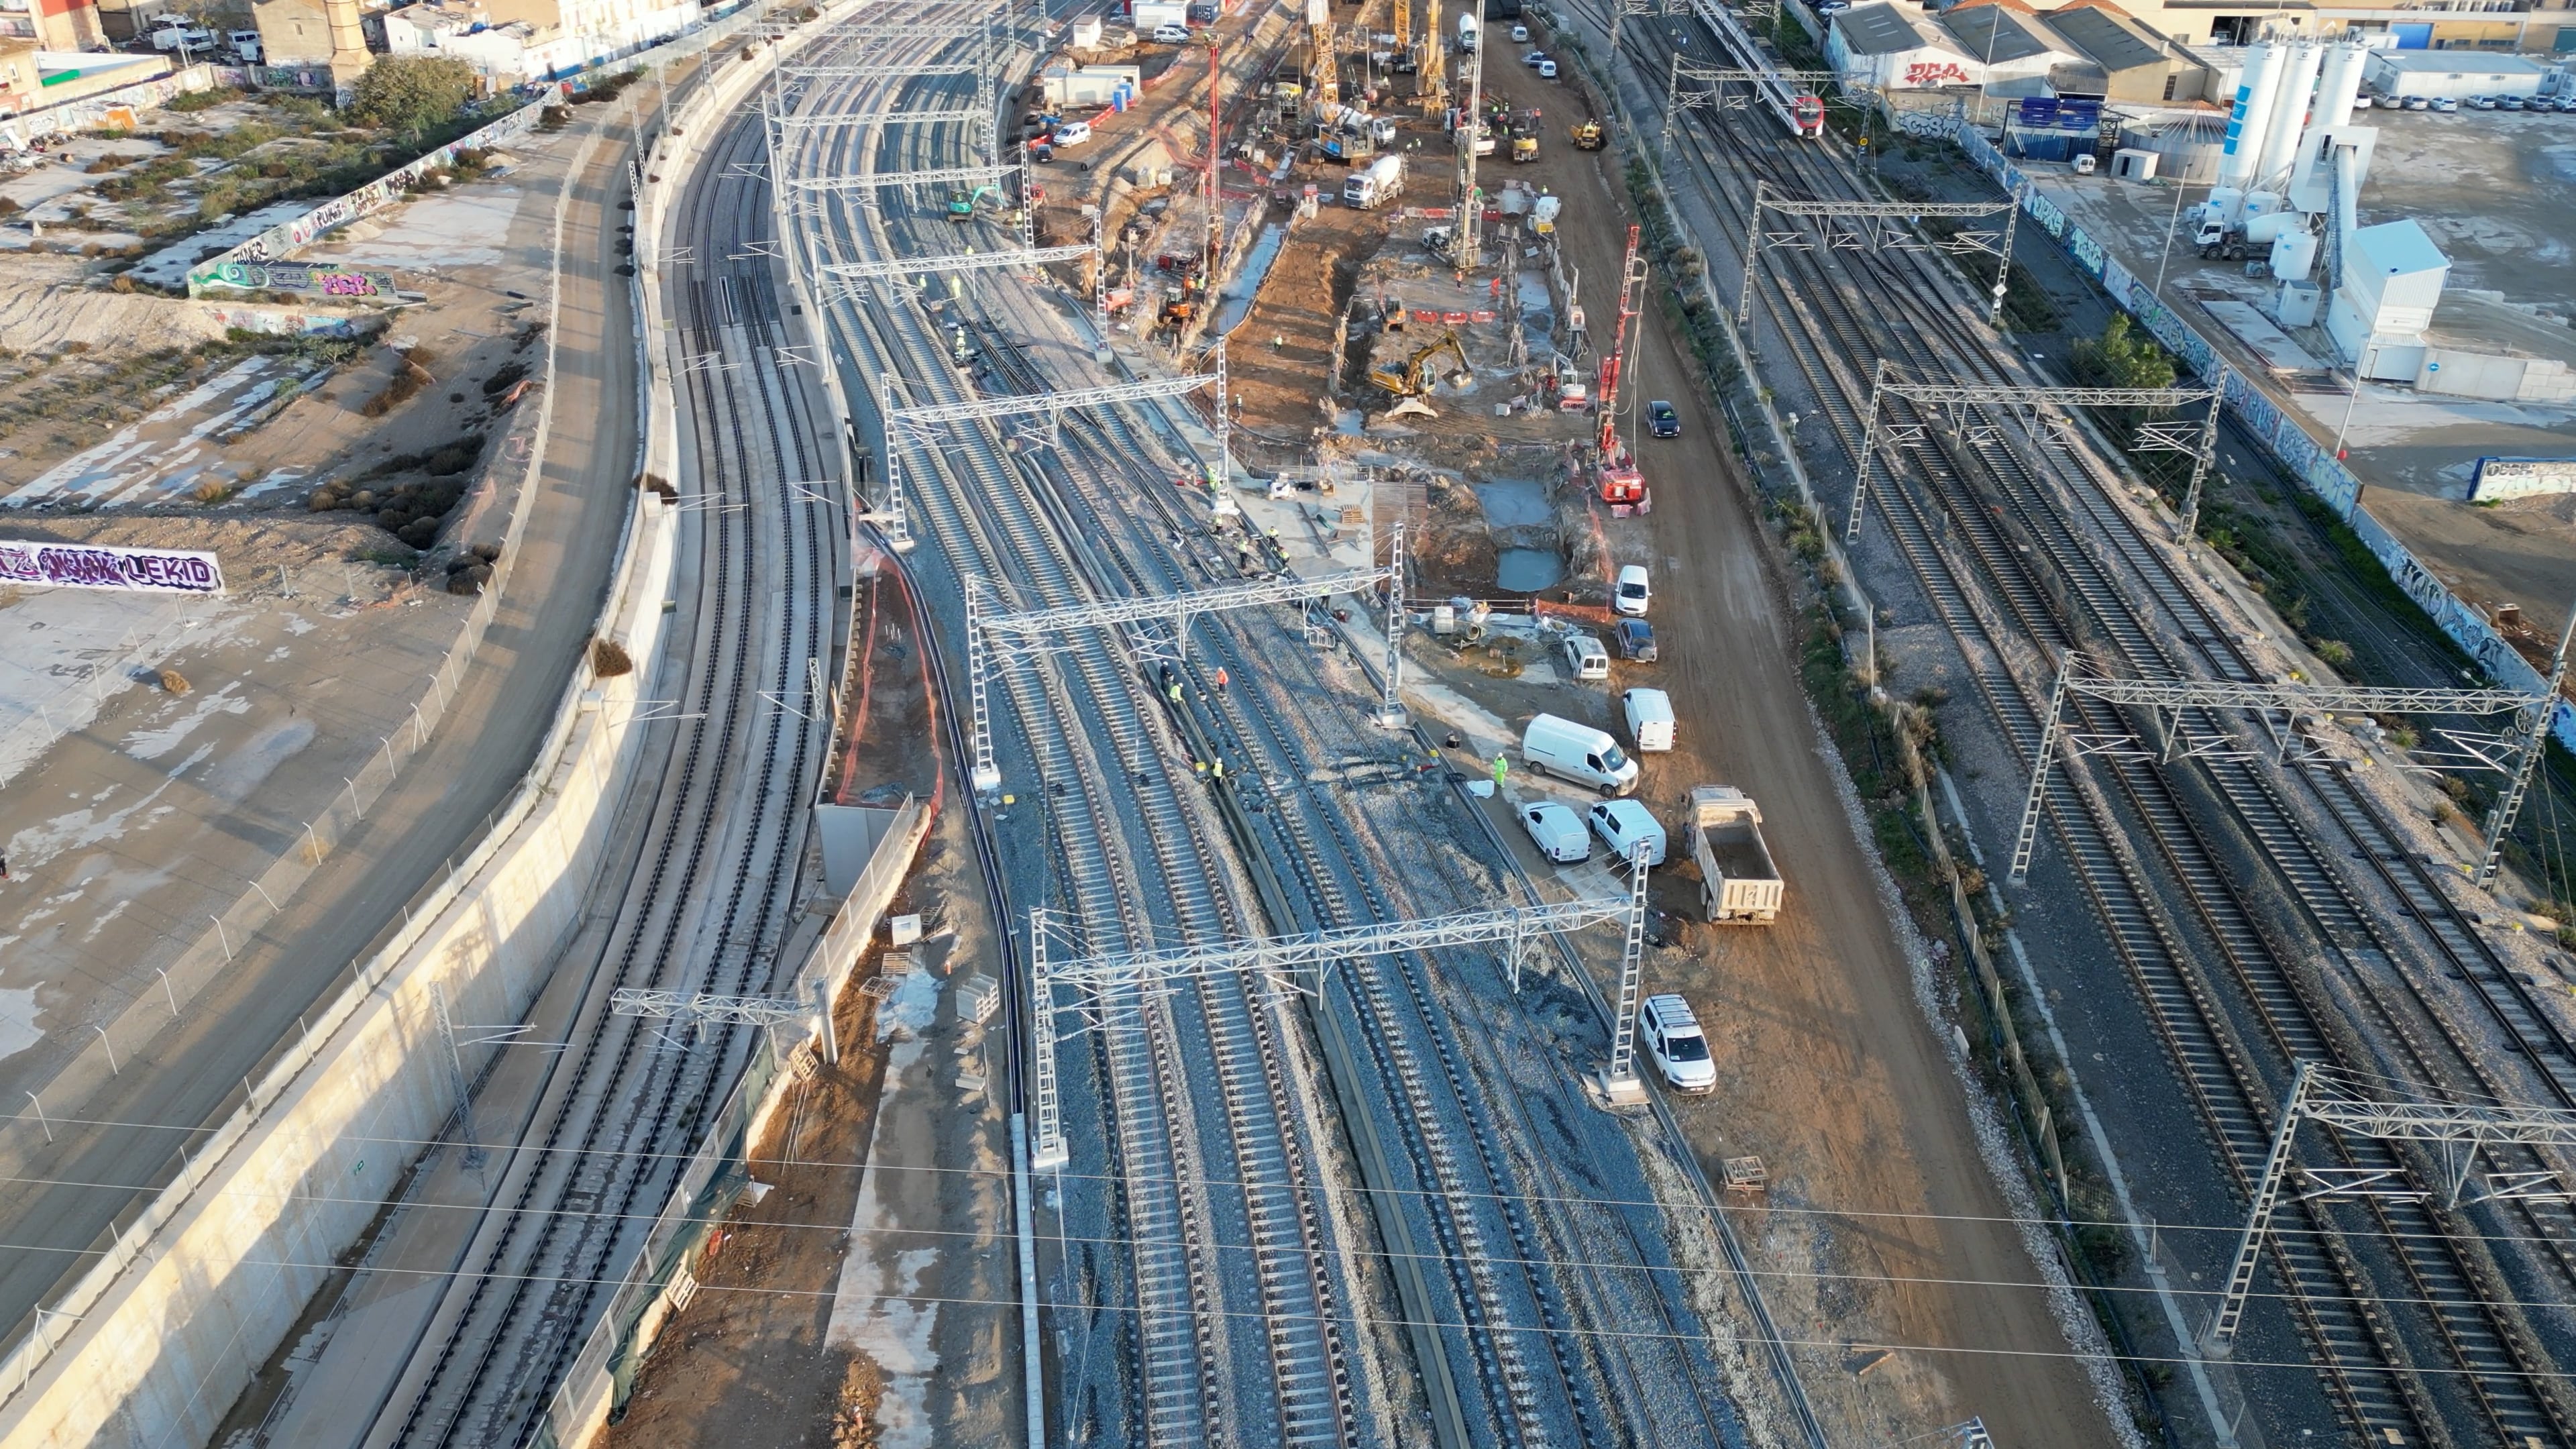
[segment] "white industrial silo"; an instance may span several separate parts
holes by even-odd
[[[2324,64],[2308,131],[2311,136],[2325,129],[2350,124],[2357,96],[2364,79],[2367,51],[2359,45],[2344,43],[2331,47]]]
[[[2325,53],[2324,48],[2312,42],[2300,41],[2292,48],[2286,69],[2275,63],[2283,76],[2254,176],[2259,182],[2274,183],[2289,170],[2309,112],[2311,91],[2315,88]]]
[[[2268,42],[2249,47],[2240,76],[2223,145],[2219,179],[2223,185],[2242,187],[2249,180],[2260,157],[2266,127],[2270,119],[2273,97],[2280,75],[2276,66],[2287,58]]]

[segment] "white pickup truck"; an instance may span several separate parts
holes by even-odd
[[[1689,847],[1701,873],[1703,906],[1711,922],[1766,925],[1775,922],[1786,890],[1761,834],[1759,805],[1733,786],[1701,785],[1692,789],[1686,830]]]

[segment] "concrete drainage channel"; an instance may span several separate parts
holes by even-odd
[[[634,764],[642,675],[593,679],[586,665],[565,690],[537,766],[472,857],[276,1058],[233,1115],[201,1137],[202,1150],[64,1295],[39,1313],[39,1327],[0,1361],[0,1443],[202,1443],[399,1184],[416,1145],[436,1141],[457,1110],[453,1068],[439,1030],[439,997],[454,1020],[517,1021],[532,1005],[560,945],[577,926]],[[660,655],[679,527],[674,510],[638,491],[596,634],[642,662]],[[822,946],[868,929],[926,823],[919,808],[899,819]],[[638,327],[647,366],[646,469],[668,472],[676,446],[669,375]],[[671,127],[735,104],[769,67],[745,64],[695,94]],[[729,40],[732,28],[692,36],[671,48],[688,54]],[[656,183],[639,196],[642,226],[669,188]],[[736,1096],[754,1117],[770,1103]],[[659,316],[647,296],[638,315]]]

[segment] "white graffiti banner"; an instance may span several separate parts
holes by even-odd
[[[0,583],[161,593],[208,594],[224,591],[218,558],[208,552],[30,541],[0,541]]]

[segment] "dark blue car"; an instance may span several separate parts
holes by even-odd
[[[1614,625],[1612,631],[1613,641],[1621,659],[1642,662],[1654,662],[1657,658],[1657,647],[1652,627],[1645,619],[1632,617],[1619,619]]]
[[[1677,412],[1670,402],[1658,400],[1649,402],[1647,406],[1647,417],[1650,434],[1657,438],[1677,438],[1681,429]]]

